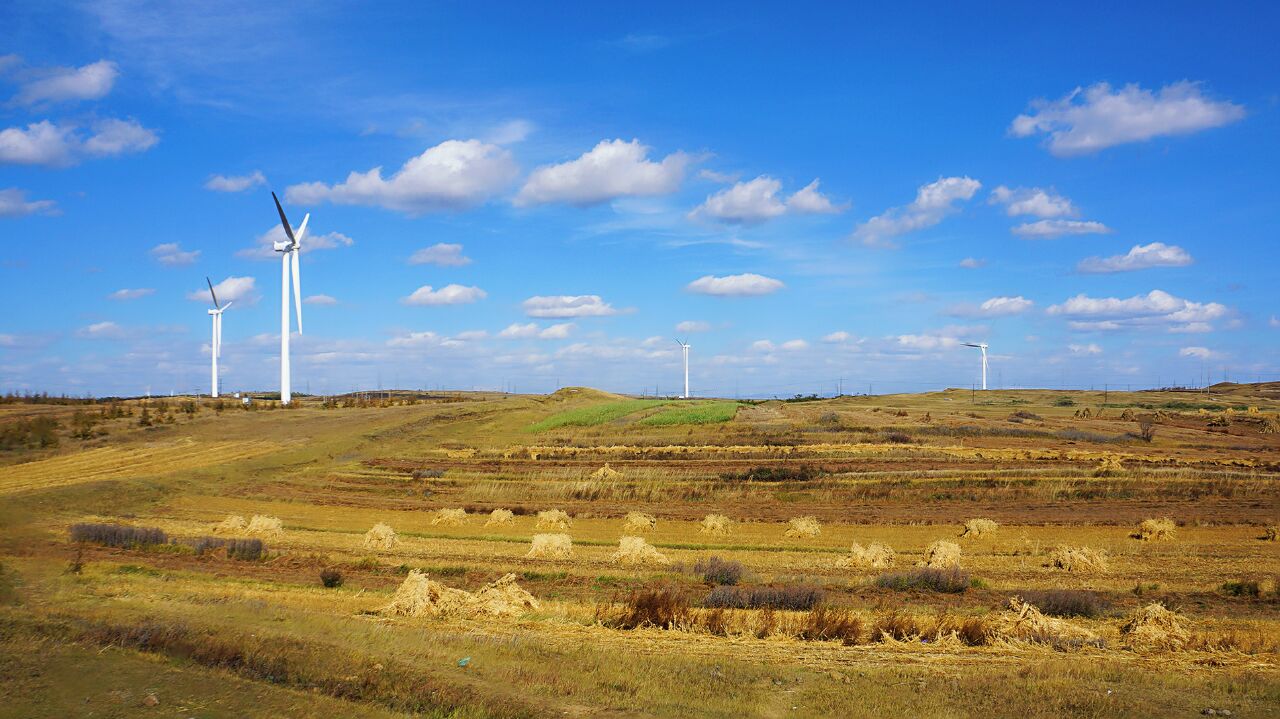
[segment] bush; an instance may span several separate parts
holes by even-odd
[[[1155,427],[1153,423],[1149,421],[1143,421],[1139,423],[1139,438],[1143,441],[1149,443],[1153,441],[1155,434]]]
[[[1025,410],[1019,410],[1012,413],[1009,417],[1009,421],[1018,420],[1033,420],[1037,421],[1042,420],[1041,416]]]
[[[1073,617],[1096,618],[1109,608],[1108,603],[1096,593],[1084,590],[1048,589],[1050,590],[1035,590],[1022,593],[1021,597],[1024,602],[1034,605],[1044,614],[1057,617]]]
[[[1229,596],[1240,597],[1258,597],[1261,593],[1261,588],[1260,583],[1256,581],[1238,580],[1232,580],[1224,583],[1221,587],[1221,591]]]
[[[886,573],[877,578],[876,585],[881,588],[897,591],[924,590],[946,593],[962,593],[971,586],[972,580],[968,573],[955,566],[947,569],[921,568],[900,572]]]
[[[212,551],[224,548],[228,540],[222,538],[205,536],[195,540],[192,544],[194,552],[198,557]]]
[[[70,537],[72,542],[90,542],[106,546],[126,548],[137,548],[167,544],[169,539],[162,530],[156,528],[96,523],[80,523],[70,526]]]
[[[721,585],[713,589],[703,601],[703,606],[710,608],[759,609],[781,609],[799,611],[810,610],[822,600],[823,592],[819,587],[808,585],[796,585],[780,587],[742,587]]]
[[[740,581],[744,572],[742,564],[734,560],[724,560],[715,555],[698,561],[694,564],[694,572],[702,576],[704,581],[719,585],[737,585]]]
[[[792,482],[806,482],[818,479],[821,474],[820,470],[808,465],[785,465],[781,466],[771,466],[755,467],[741,473],[725,473],[720,476],[726,481],[746,481],[771,483]]]
[[[1060,397],[1055,400],[1053,404],[1058,407],[1068,407],[1075,406],[1075,402],[1071,398],[1065,397]]]
[[[413,471],[412,475],[414,479],[429,479],[440,478],[445,475],[445,470],[441,469],[418,469]]]
[[[671,629],[687,625],[690,617],[690,607],[687,595],[677,587],[666,585],[658,587],[634,591],[624,600],[622,610],[616,615],[604,618],[602,623],[617,629],[633,629],[641,627],[656,627],[666,629]]]
[[[247,561],[255,561],[261,559],[265,550],[265,546],[261,539],[232,539],[227,541],[226,548],[226,554],[229,559],[233,559]]]
[[[887,443],[896,444],[909,444],[913,442],[913,440],[911,436],[903,432],[897,431],[891,431],[883,435],[882,440]]]
[[[329,568],[321,571],[319,575],[322,585],[327,588],[336,588],[342,586],[343,582],[343,578],[341,574],[337,569]]]
[[[798,638],[805,640],[840,640],[844,645],[849,646],[856,644],[862,634],[863,629],[862,620],[848,608],[832,608],[820,604],[809,612],[804,625],[798,634]]]

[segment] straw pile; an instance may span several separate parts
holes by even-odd
[[[1124,421],[1136,421],[1136,415],[1131,408],[1125,408],[1121,413],[1119,418]]]
[[[434,616],[438,617],[455,616],[467,617],[486,616],[515,616],[527,610],[539,608],[539,603],[533,596],[519,587],[514,574],[508,574],[494,582],[487,584],[474,594],[433,581],[425,573],[415,569],[411,570],[389,604],[379,609],[378,613],[389,616]]]
[[[493,509],[484,526],[508,525],[512,524],[514,515],[512,511],[503,508]]]
[[[269,538],[279,538],[283,536],[283,532],[281,520],[275,517],[260,515],[253,515],[244,532],[254,536]]]
[[[516,616],[526,611],[540,609],[540,602],[516,583],[517,576],[511,572],[493,582],[488,583],[475,593],[473,608],[476,614],[492,616]]]
[[[718,514],[710,514],[705,516],[700,525],[700,533],[718,536],[724,536],[730,534],[730,525],[731,521],[727,516]]]
[[[1143,541],[1155,541],[1172,539],[1176,530],[1176,523],[1168,517],[1157,519],[1146,519],[1141,522],[1137,530],[1132,536]]]
[[[1280,434],[1280,421],[1272,417],[1266,417],[1263,421],[1260,432],[1263,434]]]
[[[793,517],[789,522],[789,528],[785,531],[785,536],[790,537],[812,538],[818,536],[821,531],[821,526],[816,517],[812,516]]]
[[[399,540],[395,532],[389,525],[382,523],[376,523],[366,534],[363,541],[363,546],[367,549],[383,550],[386,551],[393,549]]]
[[[535,528],[540,529],[565,529],[569,528],[571,524],[571,520],[568,514],[561,510],[553,509],[538,512]]]
[[[626,566],[663,565],[670,565],[670,560],[659,552],[653,546],[648,544],[642,537],[624,536],[620,538],[619,547],[610,558],[614,562]]]
[[[1102,458],[1093,473],[1093,477],[1108,477],[1118,475],[1124,471],[1124,467],[1120,458],[1113,455],[1107,455]]]
[[[960,537],[965,538],[973,538],[975,539],[994,534],[998,528],[998,524],[992,520],[980,518],[975,518],[965,522]]]
[[[1009,610],[995,619],[991,631],[992,637],[1005,640],[1049,644],[1057,646],[1089,643],[1095,644],[1100,641],[1097,634],[1062,619],[1046,616],[1031,604],[1014,597],[1009,600]]]
[[[926,550],[924,560],[916,565],[929,568],[944,569],[960,566],[961,548],[955,543],[943,540],[933,542]]]
[[[656,524],[656,518],[652,515],[641,512],[629,512],[626,516],[626,520],[624,530],[628,532],[636,531],[640,532],[652,530]]]
[[[1174,650],[1182,648],[1190,639],[1190,632],[1185,628],[1183,617],[1157,603],[1152,603],[1131,613],[1120,627],[1120,632],[1126,646],[1135,650]]]
[[[216,534],[233,534],[245,531],[247,523],[243,516],[235,515],[228,515],[224,520],[214,526],[212,531]]]
[[[622,473],[611,468],[607,462],[603,466],[591,474],[591,479],[599,481],[612,481],[622,478]]]
[[[1280,541],[1280,525],[1272,525],[1274,526],[1269,526],[1264,529],[1264,533],[1262,539],[1265,541]]]
[[[856,542],[851,545],[850,554],[839,558],[835,565],[840,568],[885,568],[892,567],[895,561],[895,551],[886,545],[876,542],[865,548]]]
[[[565,559],[572,557],[572,541],[570,536],[566,534],[535,534],[532,539],[531,547],[526,557],[536,558]]]
[[[1106,553],[1102,551],[1083,546],[1079,547],[1064,546],[1057,547],[1050,555],[1050,566],[1071,572],[1091,574],[1107,572],[1109,568]]]
[[[435,526],[439,525],[448,526],[459,526],[465,524],[467,519],[466,510],[461,508],[450,509],[446,508],[440,508],[435,513],[429,524]]]

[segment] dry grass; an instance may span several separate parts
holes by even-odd
[[[924,558],[917,566],[938,569],[943,569],[960,566],[961,548],[955,543],[944,540],[934,542],[927,547]]]
[[[624,566],[665,566],[670,564],[670,560],[641,537],[631,536],[620,537],[619,547],[611,556],[611,561]]]
[[[386,551],[390,551],[395,547],[399,540],[394,530],[389,525],[382,523],[377,523],[365,534],[363,542],[363,547],[367,549],[372,549]]]
[[[467,521],[467,514],[465,509],[459,508],[441,508],[436,511],[430,521],[431,526],[459,526],[464,525]]]
[[[1121,636],[1126,646],[1137,651],[1166,650],[1179,650],[1190,640],[1190,633],[1185,626],[1185,620],[1178,614],[1157,603],[1152,603],[1131,613],[1120,627]]]
[[[1262,538],[1265,541],[1280,541],[1280,525],[1272,525],[1264,528],[1264,532]]]
[[[640,532],[651,531],[656,525],[656,519],[653,515],[641,512],[629,512],[626,516],[626,521],[624,527],[624,531],[629,532]]]
[[[1093,476],[1098,478],[1118,476],[1124,472],[1124,467],[1120,457],[1113,455],[1103,456],[1093,471]]]
[[[1064,648],[1083,645],[1100,645],[1100,638],[1094,632],[1065,620],[1046,616],[1033,605],[1015,597],[1009,600],[1009,610],[1001,614],[992,624],[990,635],[993,639],[999,639],[1009,641],[1049,644],[1057,648]]]
[[[611,468],[608,463],[606,463],[590,475],[591,479],[598,481],[614,481],[622,478],[622,473]]]
[[[474,594],[458,589],[449,587],[430,579],[426,573],[418,570],[411,570],[396,592],[391,602],[377,611],[385,616],[436,617],[517,616],[523,612],[539,608],[540,604],[535,598],[517,585],[515,574],[507,574],[494,582],[487,584]]]
[[[239,515],[228,515],[226,518],[212,528],[213,533],[218,534],[235,534],[245,532],[247,523],[244,517]]]
[[[836,568],[855,568],[859,569],[878,568],[888,568],[893,566],[896,556],[894,550],[886,545],[876,542],[871,543],[869,547],[864,548],[861,544],[854,542],[851,547],[849,554],[841,557],[836,561]]]
[[[568,514],[561,510],[557,509],[538,511],[535,528],[540,529],[567,529],[571,526],[572,522]]]
[[[980,538],[994,534],[997,530],[999,525],[995,521],[982,518],[974,518],[965,522],[960,538]]]
[[[1132,537],[1144,541],[1160,541],[1173,539],[1177,526],[1173,519],[1167,518],[1146,519],[1141,522]]]
[[[531,547],[526,556],[532,558],[567,559],[572,557],[573,553],[572,541],[570,536],[566,534],[535,534],[532,539]]]
[[[699,533],[715,536],[727,536],[730,532],[731,521],[727,516],[719,514],[709,514],[704,517],[699,526]]]
[[[279,518],[271,516],[259,515],[253,515],[246,528],[245,533],[255,536],[266,538],[277,539],[283,536],[282,522]]]
[[[1050,554],[1050,566],[1070,572],[1086,574],[1105,573],[1110,569],[1106,552],[1083,546],[1073,547],[1063,545],[1057,548]]]
[[[514,518],[514,513],[510,510],[502,508],[492,510],[492,511],[484,526],[494,526],[509,525],[513,524]]]
[[[785,536],[789,537],[808,538],[816,538],[821,532],[821,526],[816,517],[810,515],[806,516],[796,517],[789,520],[789,528],[785,531]]]

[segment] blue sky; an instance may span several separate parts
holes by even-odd
[[[224,316],[223,389],[275,389],[278,369],[280,268],[265,248],[279,230],[268,191],[280,194],[295,224],[312,213],[302,261],[305,335],[294,337],[294,389],[323,393],[386,386],[548,390],[574,383],[627,392],[680,390],[679,336],[691,342],[694,393],[733,396],[870,391],[914,391],[977,383],[978,353],[959,342],[991,343],[991,386],[1145,386],[1280,378],[1276,230],[1280,216],[1280,54],[1272,34],[1280,15],[1274,4],[1133,3],[1101,10],[993,4],[978,9],[907,3],[868,9],[804,3],[773,5],[651,3],[635,13],[604,5],[476,4],[221,3],[216,11],[141,2],[7,2],[0,15],[0,389],[102,394],[207,390],[209,355],[206,274],[236,303]]]

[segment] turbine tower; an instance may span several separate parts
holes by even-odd
[[[216,399],[219,395],[219,384],[218,361],[220,355],[222,340],[222,313],[233,304],[233,300],[224,306],[220,306],[210,279],[206,277],[214,308],[207,311],[212,321],[211,361],[211,397]]]
[[[292,285],[297,317],[298,333],[302,335],[302,319],[299,260],[300,244],[309,220],[309,213],[305,215],[298,231],[294,232],[274,192],[271,193],[288,241],[273,243],[273,249],[282,255],[281,336],[281,368],[280,397],[282,404],[288,405],[291,401],[290,336],[290,312],[289,307],[290,279],[292,275]]]
[[[963,345],[980,349],[981,353],[982,383],[981,390],[987,390],[987,377],[988,361],[987,352],[989,345],[985,343],[962,343]]]
[[[690,395],[689,388],[689,352],[691,345],[683,341],[676,339],[676,343],[682,347],[684,375],[684,392],[681,398],[688,399]]]

